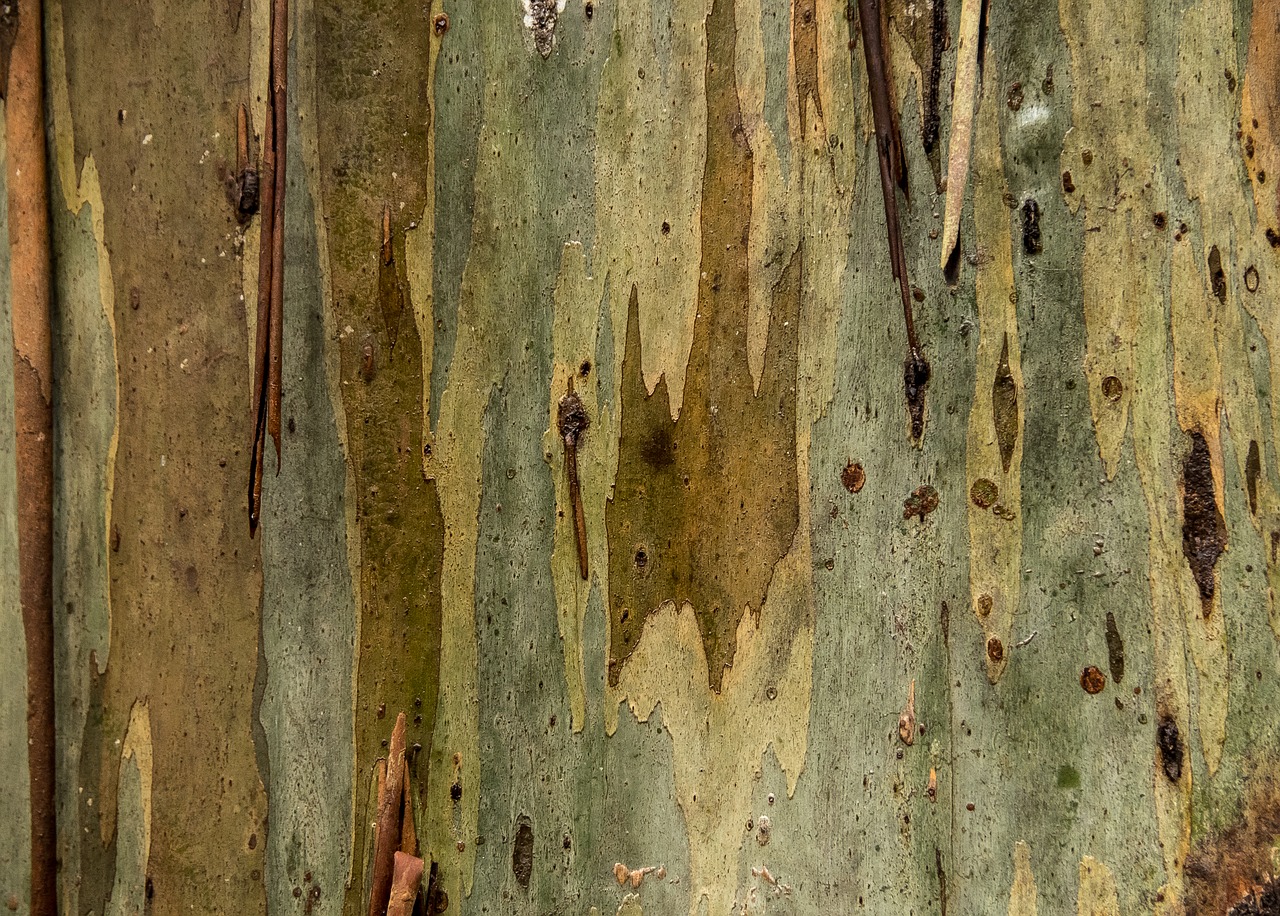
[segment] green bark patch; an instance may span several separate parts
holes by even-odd
[[[357,13],[341,3],[319,2],[316,11],[316,73],[319,165],[333,301],[342,338],[341,375],[360,544],[359,637],[355,710],[356,786],[367,787],[398,712],[406,712],[408,765],[419,806],[426,790],[425,754],[414,753],[415,746],[430,747],[437,703],[444,528],[436,482],[424,480],[422,348],[405,273],[405,234],[423,211],[431,175],[428,165],[432,100],[426,95],[434,10],[431,4],[391,0],[369,4]],[[346,910],[357,907],[362,893],[369,818],[356,811],[352,879],[347,888]]]

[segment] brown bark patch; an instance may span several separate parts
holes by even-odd
[[[1185,869],[1189,913],[1230,913],[1239,916],[1280,913],[1280,896],[1273,878],[1271,852],[1276,836],[1280,834],[1280,786],[1272,769],[1253,776],[1246,785],[1241,812],[1234,822],[1224,829],[1206,837],[1193,847],[1186,860]]]
[[[1198,430],[1189,433],[1193,446],[1183,463],[1182,483],[1183,487],[1183,551],[1197,584],[1204,607],[1205,617],[1209,612],[1216,588],[1215,574],[1216,562],[1225,549],[1227,541],[1225,522],[1217,504],[1209,448],[1203,435]]]
[[[609,683],[617,685],[623,663],[637,647],[647,616],[668,600],[693,607],[706,653],[709,684],[717,691],[734,656],[736,631],[743,614],[762,607],[774,567],[790,548],[799,520],[795,433],[797,336],[803,255],[797,248],[774,290],[764,370],[756,393],[748,364],[748,228],[751,221],[752,155],[743,131],[734,70],[732,8],[717,6],[712,16],[730,19],[721,28],[708,21],[707,103],[708,138],[702,209],[702,274],[682,412],[673,422],[664,378],[649,396],[642,377],[637,291],[632,290],[622,374],[619,455],[614,495],[605,509],[609,548],[611,637]]]

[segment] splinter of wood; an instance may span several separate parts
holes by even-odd
[[[271,436],[275,447],[278,475],[281,456],[280,444],[282,376],[281,362],[284,266],[284,216],[286,160],[288,0],[272,0],[270,35],[269,95],[267,101],[262,173],[259,183],[261,190],[258,315],[255,352],[254,432],[250,474],[249,503],[250,536],[254,535],[260,521],[262,482],[266,436]]]
[[[388,751],[386,777],[378,796],[378,808],[375,825],[374,853],[370,886],[369,916],[381,916],[386,910],[392,887],[395,854],[402,841],[402,804],[404,797],[406,716],[401,711],[392,730]]]
[[[574,527],[580,574],[585,581],[589,575],[585,522],[580,489],[577,454],[580,437],[588,428],[590,421],[583,402],[574,390],[573,377],[569,376],[566,395],[558,402],[558,430],[563,440],[571,503],[573,511]]]
[[[394,855],[393,876],[389,899],[386,909],[386,916],[410,916],[420,888],[425,866],[424,860],[397,850]]]
[[[904,383],[913,439],[919,440],[923,432],[925,388],[930,378],[930,366],[922,351],[914,325],[911,295],[905,262],[895,185],[906,191],[907,177],[884,38],[883,10],[879,0],[858,0],[859,20],[871,99],[892,272],[899,284],[909,352],[904,363]]]

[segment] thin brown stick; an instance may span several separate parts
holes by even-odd
[[[369,905],[368,916],[382,916],[386,909],[391,889],[395,854],[401,841],[402,789],[405,771],[405,744],[406,716],[402,711],[398,716],[391,735],[387,758],[387,771],[383,791],[379,792]]]
[[[576,547],[581,578],[585,580],[589,578],[588,556],[584,512],[582,502],[578,466],[578,447],[581,436],[589,426],[589,418],[582,400],[575,392],[571,374],[567,383],[567,392],[558,404],[558,428],[564,444],[566,469],[568,475],[569,495],[572,506]]]
[[[255,344],[255,382],[253,407],[254,433],[251,461],[249,500],[250,536],[254,534],[260,521],[262,482],[267,421],[268,381],[268,356],[274,243],[275,191],[275,124],[272,99],[269,95],[266,106],[265,131],[260,185],[262,197],[260,227],[257,326]]]
[[[55,783],[54,649],[52,603],[53,415],[52,411],[51,278],[48,184],[42,87],[42,15],[39,0],[23,5],[10,51],[8,76],[3,91],[5,110],[7,205],[14,358],[19,592],[27,654],[27,727],[31,839],[30,914],[52,916],[57,912]]]
[[[912,297],[907,273],[895,185],[906,188],[906,169],[895,107],[891,75],[884,40],[883,11],[879,0],[858,0],[859,20],[871,99],[892,272],[899,285],[909,353],[904,363],[904,379],[913,439],[919,439],[923,431],[924,389],[928,382],[930,369],[919,342],[913,320]]]
[[[282,345],[284,272],[284,242],[287,157],[287,76],[288,0],[273,0],[271,32],[271,74],[276,154],[272,251],[271,299],[268,354],[267,432],[271,435],[276,451],[278,475],[280,469],[281,451]]]

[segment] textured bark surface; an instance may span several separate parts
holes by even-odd
[[[63,914],[367,913],[383,743],[401,711],[427,911],[547,914],[932,913],[1266,913],[1280,850],[1280,464],[1279,342],[1280,0],[1037,0],[887,2],[884,31],[908,177],[897,201],[916,328],[932,370],[918,445],[903,396],[903,305],[892,271],[857,5],[839,0],[369,0],[290,0],[280,474],[268,460],[259,531],[251,541],[246,504],[253,431],[260,217],[241,219],[237,112],[261,133],[268,90],[268,0],[192,4],[47,0],[43,12],[53,276],[54,554],[58,899]],[[13,100],[4,100],[7,255],[0,260],[0,583],[0,840],[0,905],[31,912],[35,769],[29,761],[18,556],[23,387],[19,340],[21,242],[15,230]],[[591,421],[575,445],[590,576],[582,579],[558,408],[571,380]]]

